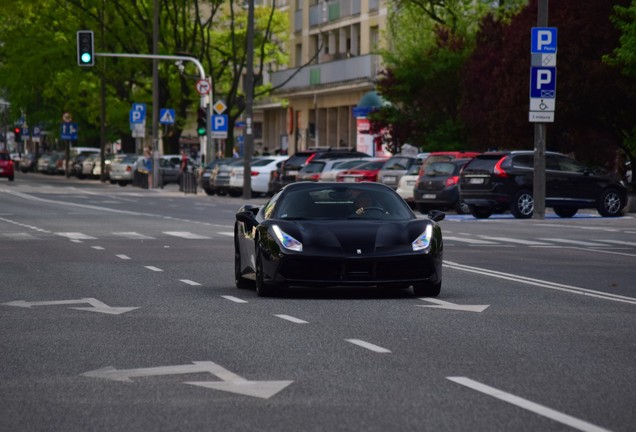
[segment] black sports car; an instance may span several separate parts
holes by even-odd
[[[383,184],[366,182],[352,184],[300,182],[288,185],[275,195],[263,206],[244,205],[237,211],[234,235],[235,241],[235,280],[237,288],[247,288],[255,285],[258,296],[272,295],[277,289],[295,286],[318,287],[369,287],[412,288],[416,296],[437,296],[441,290],[443,246],[441,229],[437,223],[445,218],[444,212],[432,211],[427,219],[418,219],[403,199],[391,188]]]

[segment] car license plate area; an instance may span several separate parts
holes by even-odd
[[[395,176],[384,176],[383,178],[383,182],[388,182],[393,183],[397,181],[397,177]]]
[[[362,280],[369,280],[373,277],[374,262],[349,262],[345,264],[344,273],[344,279],[357,281]]]
[[[424,199],[434,199],[436,198],[436,194],[423,194],[422,197]]]
[[[468,179],[469,184],[484,184],[484,178],[482,177],[472,177]]]

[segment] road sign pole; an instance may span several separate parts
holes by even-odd
[[[545,165],[546,137],[546,123],[540,122],[535,124],[534,129],[534,167],[533,190],[534,204],[533,219],[541,220],[545,219],[545,204],[546,188]],[[548,0],[538,0],[538,14],[537,27],[546,27],[548,23]]]
[[[212,82],[212,78],[209,76],[208,80],[210,84],[210,90],[207,96],[206,113],[206,123],[207,127],[206,134],[206,141],[205,152],[203,148],[201,150],[204,156],[204,162],[207,163],[214,160],[216,157],[213,144],[211,130],[211,107],[213,99]]]

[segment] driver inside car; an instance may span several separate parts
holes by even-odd
[[[355,213],[358,215],[362,215],[365,214],[365,209],[373,209],[385,212],[385,211],[380,205],[375,202],[373,198],[370,194],[366,192],[362,192],[355,198],[354,203],[356,209]]]

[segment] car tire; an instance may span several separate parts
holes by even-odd
[[[419,283],[413,285],[413,292],[415,296],[432,297],[436,297],[440,294],[441,290],[441,281],[437,283]]]
[[[574,216],[578,211],[578,208],[574,207],[554,207],[553,209],[556,215],[557,214],[559,217],[564,218],[570,218]]]
[[[124,187],[127,185],[127,182],[123,181],[120,181],[118,182],[119,186]]]
[[[532,192],[525,189],[523,189],[514,194],[510,210],[514,217],[518,219],[526,219],[532,217],[534,208],[534,202]]]
[[[211,196],[215,194],[214,190],[208,188],[204,188],[204,192],[209,196]]]
[[[489,218],[492,214],[493,213],[493,209],[489,207],[478,207],[472,206],[474,207],[470,207],[470,212],[475,218],[480,219],[485,219]]]
[[[455,210],[457,214],[461,215],[470,213],[470,209],[468,205],[463,201],[462,200],[458,200],[457,204],[455,206]]]
[[[241,274],[240,249],[237,236],[237,231],[235,228],[235,253],[234,262],[235,282],[236,288],[241,289],[245,289],[250,288],[254,285],[251,281],[243,277]]]
[[[257,245],[256,264],[256,280],[255,284],[256,292],[259,297],[271,297],[274,293],[274,288],[272,285],[266,284],[264,280],[262,260],[262,256],[258,246]]]
[[[14,180],[14,176],[12,175],[13,176],[9,176],[9,178],[8,178],[10,182],[13,182]]]
[[[615,189],[608,189],[603,191],[599,199],[598,203],[597,210],[600,215],[604,217],[615,217],[620,216],[625,205],[621,196],[619,192]]]

